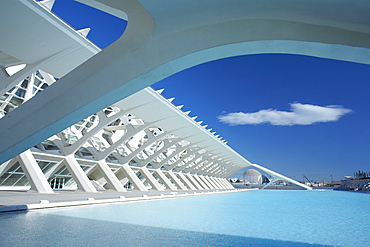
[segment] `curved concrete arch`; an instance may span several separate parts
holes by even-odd
[[[1,120],[0,139],[10,140],[0,147],[0,164],[7,160],[85,117],[94,113],[137,91],[162,79],[187,68],[210,61],[227,57],[250,54],[273,53],[285,53],[307,55],[370,64],[370,3],[358,0],[346,0],[328,1],[310,0],[298,4],[293,0],[244,1],[240,0],[225,1],[221,0],[191,1],[170,0],[159,5],[147,0],[132,0],[128,1],[112,0],[99,0],[99,2],[127,13],[129,21],[125,34],[112,45],[81,65],[40,94]],[[43,124],[31,124],[35,122]]]

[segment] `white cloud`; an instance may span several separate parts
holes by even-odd
[[[327,122],[336,121],[342,116],[346,114],[351,112],[352,110],[344,108],[341,106],[332,105],[328,106],[322,106],[306,104],[296,103],[291,103],[291,112],[284,111],[280,111],[273,109],[260,110],[260,111],[253,113],[242,113],[244,112],[229,113],[218,117],[219,121],[231,125],[242,125],[253,124],[251,125],[266,123],[273,125],[289,126],[296,125],[310,125],[314,123],[321,122]]]

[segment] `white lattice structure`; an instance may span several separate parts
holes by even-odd
[[[78,189],[88,192],[109,189],[122,192],[128,189],[134,189],[142,191],[153,190],[190,190],[229,189],[233,188],[225,178],[246,167],[254,166],[226,145],[225,141],[209,129],[195,121],[196,117],[188,117],[189,112],[181,111],[182,106],[175,107],[171,102],[173,99],[165,99],[160,95],[161,91],[154,92],[151,88],[147,88],[73,125],[5,163],[0,166],[0,188],[10,189],[31,188],[43,193],[53,193],[53,189]],[[2,97],[1,105],[2,113],[6,114],[18,105],[13,102],[25,102],[55,81],[53,77],[42,71],[38,71],[17,85]]]

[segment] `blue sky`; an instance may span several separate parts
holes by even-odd
[[[155,89],[165,89],[163,95],[169,98],[176,97],[173,103],[177,105],[185,104],[184,111],[191,110],[190,116],[199,116],[197,121],[202,121],[228,141],[228,145],[252,162],[259,164],[298,180],[303,180],[303,174],[312,180],[337,180],[358,170],[370,171],[370,134],[368,126],[370,126],[369,82],[370,66],[361,64],[289,54],[258,54],[228,58],[210,62],[185,70],[153,85]],[[88,27],[92,28],[88,38],[103,48],[118,37],[126,27],[126,23],[116,18],[112,18],[71,0],[57,0],[52,10],[77,29]],[[84,16],[80,15],[86,8],[89,12]]]

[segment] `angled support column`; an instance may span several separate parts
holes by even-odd
[[[219,189],[223,189],[223,186],[220,185],[218,181],[217,181],[212,177],[208,177],[209,180],[212,181],[215,186]]]
[[[50,194],[54,193],[43,173],[29,149],[18,156],[18,160],[31,186],[31,190],[35,190],[39,193],[43,193]]]
[[[221,182],[218,178],[214,177],[211,177],[212,181],[214,181],[215,184],[221,189],[226,189],[225,185],[221,183]]]
[[[78,186],[78,189],[82,190],[86,192],[97,192],[97,191],[90,181],[77,161],[74,156],[74,154],[70,154],[70,155],[65,156],[64,163],[74,179]]]
[[[228,179],[223,178],[222,180],[225,182],[230,189],[235,189],[233,185],[228,181],[226,180]]]
[[[173,168],[175,169],[173,170],[177,172],[184,171],[186,173],[190,172],[191,169],[190,168],[186,169],[187,166],[195,162],[198,158],[202,156],[202,154],[197,153],[194,157],[185,164],[182,166]],[[198,149],[196,150],[195,151],[195,152],[199,150]]]
[[[221,178],[215,178],[218,182],[223,188],[224,189],[230,189],[230,184],[225,183]]]
[[[184,174],[185,178],[186,176],[196,188],[196,189],[201,190],[205,189],[194,179],[193,175],[192,175],[189,173],[186,174]]]
[[[168,189],[176,191],[177,189],[170,181],[161,170],[157,169],[159,170],[156,170],[155,172],[159,177]]]
[[[200,177],[206,182],[208,182],[208,183],[211,187],[213,189],[218,189],[218,187],[213,183],[214,182],[210,180],[208,176],[204,176]]]
[[[230,185],[226,183],[225,182],[222,178],[216,178],[217,182],[218,180],[219,182],[223,187],[225,189],[230,189]]]
[[[203,186],[203,190],[209,190],[210,188],[205,184],[203,180],[201,180],[199,176],[195,174],[193,175],[192,175],[195,180],[201,185],[202,188]]]
[[[140,167],[140,170],[143,175],[153,187],[154,188],[158,191],[163,191],[165,190],[162,185],[160,185],[158,181],[157,181],[146,167],[142,167],[141,169]]]
[[[97,167],[102,174],[103,176],[106,180],[110,188],[115,190],[119,192],[123,192],[126,191],[126,190],[115,175],[104,160],[100,160],[97,164]]]
[[[197,190],[197,188],[188,180],[184,174],[180,172],[181,173],[177,173],[183,183],[189,188],[191,189],[189,190]]]
[[[176,185],[176,186],[182,190],[188,190],[184,185],[179,179],[172,171],[168,171],[167,173],[168,173],[172,180]]]
[[[48,179],[58,171],[63,165],[63,160],[60,161],[45,173],[46,180],[47,179]]]
[[[0,177],[6,172],[16,163],[18,159],[16,158],[12,158],[14,159],[11,159],[4,163],[0,165]]]
[[[136,188],[141,191],[148,191],[148,190],[141,181],[136,175],[133,171],[129,166],[127,163],[125,164],[123,164],[122,168],[121,168],[124,172],[128,178],[129,180],[135,187]]]
[[[215,189],[212,185],[211,183],[210,185],[210,183],[207,179],[206,180],[204,176],[200,175],[198,175],[199,179],[201,180],[206,184],[209,189]]]
[[[279,180],[279,179],[280,178],[276,177],[264,186],[260,189],[264,189],[273,183]]]

